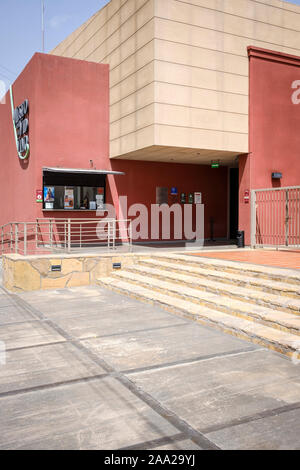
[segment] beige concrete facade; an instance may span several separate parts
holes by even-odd
[[[216,157],[231,163],[237,155],[248,152],[248,65],[247,46],[251,45],[300,56],[300,6],[282,1],[272,0],[111,0],[107,5],[54,49],[53,54],[109,64],[111,68],[110,77],[110,157],[154,161],[173,161],[195,163],[208,163]]]

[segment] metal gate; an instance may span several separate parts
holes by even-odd
[[[252,190],[251,199],[251,247],[265,247],[267,246],[300,248],[300,186],[291,187],[256,190]]]

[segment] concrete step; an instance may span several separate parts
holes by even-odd
[[[226,314],[243,318],[249,321],[253,321],[283,331],[292,333],[295,335],[300,335],[300,316],[277,310],[263,306],[256,305],[210,292],[189,287],[186,285],[162,280],[143,273],[140,274],[130,270],[126,270],[115,273],[112,278],[137,285],[141,287],[173,297],[180,301],[188,301]]]
[[[222,273],[213,280],[206,278],[198,278],[178,267],[176,272],[166,270],[160,264],[148,266],[146,262],[142,264],[132,266],[128,271],[143,275],[148,276],[200,290],[211,292],[220,295],[262,306],[271,307],[275,310],[280,310],[289,313],[300,315],[300,297],[296,299],[281,295],[277,290],[277,295],[257,290],[250,287],[247,288],[228,284],[222,282]]]
[[[223,270],[219,271],[215,269],[209,269],[209,267],[199,267],[188,265],[180,264],[170,261],[148,258],[150,259],[144,259],[140,265],[159,268],[164,270],[167,272],[174,272],[183,274],[187,274],[194,277],[202,279],[208,279],[214,281],[225,283],[229,285],[234,285],[242,287],[249,287],[262,292],[266,292],[271,294],[285,296],[297,299],[300,299],[300,284],[290,283],[272,280],[251,276],[251,274],[243,273],[236,274],[227,272]]]
[[[230,273],[236,274],[242,276],[250,276],[256,278],[282,282],[290,284],[295,284],[299,289],[300,283],[300,270],[296,270],[266,266],[258,265],[242,262],[224,260],[191,255],[184,255],[175,253],[156,254],[151,256],[152,260],[157,260],[166,261],[178,264],[181,266],[187,266],[198,267]]]
[[[299,347],[299,336],[272,328],[249,320],[228,314],[182,299],[178,300],[176,297],[158,292],[150,288],[146,288],[140,285],[135,284],[117,277],[102,278],[98,280],[98,284],[117,292],[148,303],[156,304],[169,311],[213,327],[236,336],[264,346],[300,360]]]

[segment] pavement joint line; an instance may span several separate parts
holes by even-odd
[[[70,341],[65,340],[63,341],[59,341],[47,343],[40,343],[32,345],[24,346],[20,347],[8,348],[5,350],[8,352],[13,352],[31,349],[35,349],[38,348],[51,346],[58,345],[70,344]]]
[[[105,378],[110,375],[106,373],[97,375],[84,377],[58,382],[50,383],[22,389],[18,389],[5,392],[0,392],[0,399],[6,398],[12,396],[23,395],[29,393],[46,390],[50,390],[54,388],[58,388],[75,384],[81,383],[85,383],[94,381]]]
[[[177,325],[173,325],[144,329],[127,331],[114,334],[102,335],[90,336],[74,339],[79,342],[94,340],[103,338],[107,338],[132,334],[158,330],[162,329],[173,328],[181,326],[181,327],[186,325],[186,323],[181,323]],[[48,343],[40,343],[32,345],[24,346],[20,347],[8,348],[5,350],[8,352],[12,352],[22,350],[33,349],[43,347],[51,346],[61,344],[70,344],[74,342],[73,338],[72,340],[56,341]],[[38,323],[47,323],[47,320],[32,320],[30,321],[11,323],[0,325],[0,328],[9,325],[37,322]]]
[[[42,321],[38,320],[21,320],[23,321],[19,321],[3,323],[0,324],[0,328],[10,326],[20,325],[28,323],[42,323]]]
[[[300,402],[296,402],[289,405],[285,405],[281,407],[275,408],[254,414],[255,415],[245,417],[227,422],[219,425],[215,425],[205,428],[201,429],[201,432],[206,435],[211,433],[216,432],[234,427],[241,425],[246,424],[264,419],[282,414],[300,409]]]
[[[149,366],[134,369],[122,370],[121,373],[128,375],[132,375],[153,370],[154,371],[162,369],[174,367],[183,365],[187,365],[201,362],[205,362],[209,360],[226,358],[231,357],[238,355],[243,354],[260,351],[264,351],[264,348],[259,348],[259,349],[252,347],[247,348],[249,349],[234,350],[227,352],[221,353],[217,353],[205,356],[199,356],[195,358],[185,359],[177,361]]]
[[[15,307],[15,305],[11,303],[6,305],[1,305],[0,308],[0,312],[1,314],[1,309],[4,309],[8,307]]]
[[[196,445],[205,450],[219,450],[221,449],[201,432],[195,429],[182,418],[181,418],[163,405],[148,393],[144,391],[130,380],[129,378],[120,373],[116,373],[115,378],[138,398],[144,402],[158,414],[185,435],[187,439],[192,440]]]
[[[126,451],[124,450],[131,451],[142,450],[149,449],[161,446],[178,442],[183,441],[187,438],[185,436],[183,433],[179,433],[171,436],[167,436],[160,438],[154,439],[150,441],[147,441],[139,443],[134,445],[121,448],[117,449],[119,451]]]
[[[70,342],[103,369],[103,370],[114,378],[139,399],[146,404],[156,413],[185,435],[190,440],[200,447],[206,450],[219,450],[221,449],[202,434],[202,433],[196,430],[184,420],[178,416],[173,412],[165,407],[157,400],[149,394],[145,392],[128,378],[121,373],[117,371],[104,360],[100,358],[94,353],[86,347],[79,341],[71,336],[55,323],[51,319],[47,322],[51,328]],[[5,291],[18,305],[36,317],[44,320],[45,318],[44,314],[33,307],[26,301],[20,298],[15,294]]]
[[[2,291],[7,298],[11,301],[11,304],[7,306],[13,306],[17,308],[18,309],[22,309],[20,310],[24,311],[24,308],[22,304],[21,306],[17,300],[19,298],[14,294],[12,294],[8,291],[1,285],[0,286],[0,292]],[[31,317],[35,320],[38,318],[29,310],[28,312]]]
[[[79,340],[84,341],[91,339],[96,339],[113,337],[117,336],[128,335],[136,333],[140,333],[154,331],[158,330],[174,328],[186,326],[188,322],[183,322],[185,323],[181,323],[174,325],[168,325],[157,327],[133,330],[129,330],[122,332],[110,334],[103,335],[99,335],[92,337],[82,338]]]

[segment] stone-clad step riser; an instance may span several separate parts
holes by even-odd
[[[184,286],[202,291],[210,292],[214,294],[227,297],[256,305],[264,306],[266,307],[300,316],[300,310],[295,306],[286,306],[279,301],[254,297],[243,293],[239,293],[231,291],[227,283],[224,288],[204,285],[204,277],[200,278],[195,277],[195,281],[184,281],[170,276],[170,271],[164,271],[164,269],[159,266],[159,270],[161,274],[146,272],[148,271],[140,272],[143,268],[141,264],[136,268],[131,266],[128,271],[149,277],[151,277],[165,281],[171,282],[178,285]],[[186,275],[186,273],[182,272],[178,268],[177,275],[183,274]],[[221,278],[213,280],[217,282],[222,282]]]
[[[202,317],[201,315],[193,314],[179,307],[175,307],[166,302],[154,300],[136,292],[131,292],[131,290],[114,286],[110,284],[108,286],[104,280],[99,280],[98,285],[111,290],[122,295],[125,295],[133,299],[152,305],[156,305],[169,312],[180,316],[184,318],[190,319],[206,326],[209,326],[236,337],[262,346],[290,357],[292,356],[296,359],[300,360],[300,353],[295,358],[295,349],[286,346],[278,343],[273,342],[259,336],[254,333],[250,334],[244,331],[232,328],[227,325],[222,325],[222,323],[209,320],[207,317]]]
[[[199,305],[240,318],[247,320],[251,322],[255,322],[281,331],[291,333],[300,336],[300,330],[288,327],[275,322],[263,319],[252,313],[247,314],[243,311],[239,311],[230,307],[224,306],[214,302],[208,301],[206,299],[202,299],[198,297],[192,297],[191,295],[181,294],[172,290],[167,290],[163,287],[155,286],[151,283],[151,278],[144,278],[143,281],[139,280],[135,280],[126,276],[126,272],[122,272],[121,275],[119,273],[111,276],[117,280],[123,280],[130,285],[140,286],[155,292],[167,295],[171,297],[191,302],[197,305]],[[251,312],[251,306],[249,306],[249,312]]]
[[[225,277],[221,275],[223,271],[220,273],[216,270],[211,270],[207,268],[203,269],[203,272],[199,272],[193,271],[191,266],[191,271],[182,270],[182,266],[174,265],[169,266],[159,265],[159,269],[166,271],[166,277],[168,273],[187,274],[201,280],[208,279],[212,281],[221,282],[227,285],[231,285],[246,288],[254,289],[260,292],[264,292],[268,294],[278,295],[295,299],[300,300],[300,287],[295,284],[284,283],[286,288],[280,289],[279,287],[263,284],[263,282],[274,282],[267,279],[253,278],[250,276],[244,279],[239,273],[239,278]],[[150,259],[146,261],[146,265],[150,267],[157,268],[157,263],[153,260]],[[139,266],[143,266],[144,261],[139,262]]]
[[[244,264],[246,270],[243,270],[240,266],[238,267],[227,266],[226,264],[220,265],[213,263],[214,259],[205,258],[210,262],[202,262],[200,256],[198,259],[195,255],[196,261],[178,258],[174,257],[169,257],[156,255],[152,258],[155,260],[169,261],[175,264],[196,267],[200,267],[205,269],[209,269],[220,273],[223,271],[228,273],[239,274],[240,276],[247,275],[252,277],[256,277],[262,279],[274,281],[284,282],[292,284],[299,286],[299,280],[288,276],[282,277],[282,275],[273,274],[259,271],[255,271],[255,269],[248,269],[246,264]]]

